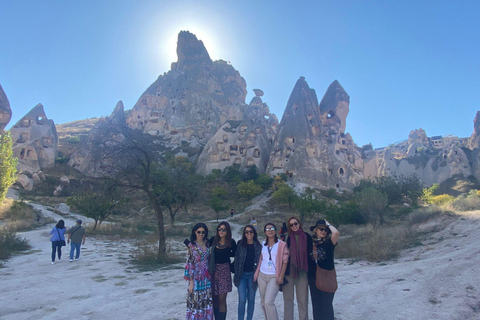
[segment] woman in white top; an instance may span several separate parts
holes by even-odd
[[[266,235],[266,239],[263,243],[262,252],[258,266],[254,276],[254,281],[258,282],[259,291],[261,299],[261,306],[266,320],[278,320],[278,315],[274,302],[279,290],[279,285],[283,283],[285,273],[287,266],[289,254],[289,251],[284,241],[278,239],[275,225],[272,223],[267,223],[264,227],[264,231]]]

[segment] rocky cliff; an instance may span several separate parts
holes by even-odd
[[[9,122],[11,118],[12,114],[12,112],[10,106],[9,101],[1,85],[0,86],[0,134],[4,130],[6,126]]]
[[[253,164],[262,172],[267,172],[271,175],[285,173],[292,182],[305,184],[320,188],[335,188],[339,190],[352,190],[362,178],[373,178],[386,175],[407,175],[416,174],[427,185],[441,182],[455,175],[480,177],[479,151],[480,147],[480,115],[475,118],[474,132],[470,138],[444,137],[428,137],[423,129],[413,130],[406,141],[374,150],[371,145],[357,147],[350,134],[345,131],[350,105],[350,97],[337,80],[333,81],[319,103],[315,90],[311,89],[304,77],[300,77],[293,88],[280,123],[262,99],[264,92],[254,88],[255,96],[250,103],[246,104],[246,83],[237,70],[224,60],[212,61],[203,43],[186,30],[178,35],[177,62],[172,63],[171,70],[158,77],[140,97],[131,110],[126,111],[120,100],[111,116],[99,119],[88,134],[84,133],[75,150],[70,156],[69,164],[86,175],[98,177],[104,175],[109,164],[104,162],[97,146],[123,138],[117,128],[127,126],[145,133],[161,151],[185,156],[195,163],[199,173],[208,174],[215,169],[222,170],[229,166],[238,166],[242,171]],[[47,119],[42,106],[38,105],[16,124],[12,131],[17,155],[20,159],[19,170],[35,172],[46,166],[51,166],[56,156],[58,142],[55,127],[52,120]],[[0,86],[0,125],[5,125],[11,117],[11,111],[4,92]],[[69,139],[75,135],[67,131],[62,134]]]

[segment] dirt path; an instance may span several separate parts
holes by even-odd
[[[100,240],[87,237],[80,261],[70,263],[67,259],[54,265],[49,264],[51,248],[48,233],[53,224],[44,229],[26,232],[21,235],[30,240],[34,250],[31,254],[14,256],[0,271],[0,316],[1,320],[66,319],[165,319],[184,319],[185,307],[186,283],[183,279],[183,263],[169,269],[150,272],[139,272],[128,263],[133,247],[131,243],[121,240]],[[449,218],[446,229],[433,235],[424,245],[405,251],[399,259],[380,264],[339,260],[336,265],[338,276],[339,288],[333,301],[337,320],[368,319],[372,320],[429,319],[443,320],[480,319],[480,278],[477,273],[480,262],[480,212],[473,212],[461,218]],[[228,319],[236,319],[237,295],[235,288],[228,296]],[[257,294],[254,319],[263,319]],[[280,315],[283,314],[283,295],[279,294],[276,301]],[[45,214],[58,219],[59,215],[43,208]],[[70,227],[76,216],[72,216],[64,219]],[[232,227],[237,231],[241,226],[232,223]]]

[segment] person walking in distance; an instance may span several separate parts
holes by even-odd
[[[68,235],[69,233],[67,244],[71,241],[70,260],[68,261],[72,262],[74,258],[74,252],[75,254],[75,260],[78,260],[80,256],[80,250],[82,243],[83,245],[85,244],[85,240],[86,234],[85,229],[81,226],[82,224],[82,220],[77,220],[75,226],[70,228],[68,232]]]
[[[58,250],[58,262],[62,261],[61,260],[62,250],[61,252],[61,247],[65,245],[65,239],[64,235],[66,230],[64,223],[64,220],[59,220],[55,227],[54,226],[50,232],[52,236],[50,241],[52,242],[52,252],[51,256],[52,264],[56,263],[55,262],[55,255]]]

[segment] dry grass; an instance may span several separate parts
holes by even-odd
[[[46,217],[39,212],[33,209],[33,207],[24,202],[10,199],[7,199],[0,208],[0,219],[2,223],[0,227],[0,231],[10,231],[8,232],[27,231],[55,222],[52,218]]]

